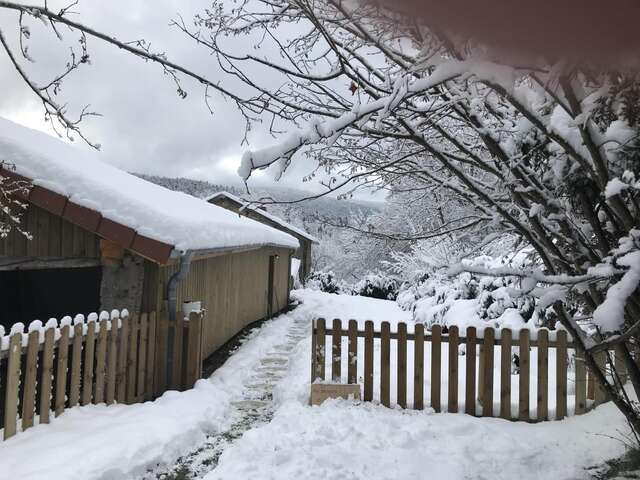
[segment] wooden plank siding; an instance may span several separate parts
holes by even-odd
[[[98,236],[79,227],[30,203],[23,217],[23,224],[33,236],[33,240],[29,241],[14,228],[5,238],[0,240],[0,257],[29,257],[76,258],[99,259],[100,253]]]
[[[268,313],[268,274],[269,256],[276,255],[274,278],[274,312],[279,312],[287,306],[289,289],[290,250],[284,248],[266,247],[260,249],[230,253],[225,253],[218,256],[193,260],[187,278],[178,285],[177,296],[178,309],[184,300],[202,301],[206,312],[204,320],[203,343],[203,353],[205,357],[210,355],[247,325],[266,317]],[[145,265],[145,281],[142,307],[144,311],[162,311],[164,306],[164,293],[169,279],[178,269],[178,263],[160,267],[148,261]]]

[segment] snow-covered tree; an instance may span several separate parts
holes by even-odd
[[[457,42],[455,37],[430,26],[359,1],[270,0],[237,2],[231,9],[219,0],[195,19],[195,27],[180,26],[201,45],[212,50],[220,65],[237,80],[239,90],[255,92],[239,104],[249,123],[269,119],[275,133],[288,129],[273,147],[245,153],[239,173],[246,179],[256,170],[275,165],[281,172],[300,156],[312,157],[329,176],[329,191],[362,186],[386,188],[411,182],[417,191],[450,196],[457,200],[443,221],[435,215],[417,228],[415,235],[474,235],[481,244],[504,234],[516,236],[535,250],[541,268],[489,270],[481,267],[460,267],[482,274],[513,275],[525,278],[523,293],[539,295],[555,306],[559,319],[584,352],[586,362],[636,429],[640,431],[640,418],[615,377],[608,379],[597,367],[593,355],[617,344],[639,394],[640,372],[631,355],[640,326],[640,198],[639,139],[640,83],[634,72],[608,71],[566,60],[550,64],[540,61],[523,64],[504,63],[481,45],[469,40]],[[562,304],[570,296],[580,298],[581,316],[592,315],[600,334],[589,338]],[[236,44],[255,41],[252,51],[237,51]],[[279,75],[280,82],[261,80]]]

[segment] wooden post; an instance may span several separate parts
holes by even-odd
[[[37,366],[39,343],[39,331],[31,331],[28,336],[28,342],[25,366],[22,406],[22,429],[25,430],[33,426],[37,380]]]
[[[341,383],[341,372],[342,340],[342,324],[340,319],[334,318],[332,326],[332,355],[331,360],[332,370],[331,375],[333,383]]]
[[[95,349],[95,322],[88,322],[87,327],[87,334],[85,339],[84,358],[83,380],[82,383],[82,406],[91,403],[93,386],[94,359]]]
[[[623,386],[627,382],[628,378],[627,369],[626,365],[624,361],[624,355],[622,352],[622,345],[617,345],[613,353],[615,358],[614,361],[615,368],[619,379]]]
[[[468,327],[466,332],[465,371],[466,378],[465,393],[465,412],[470,415],[476,415],[476,327]]]
[[[4,438],[5,440],[16,434],[17,427],[18,403],[21,360],[22,333],[16,333],[10,337],[8,357],[8,364],[6,382],[4,413]]]
[[[548,416],[548,334],[547,330],[542,329],[538,333],[538,349],[537,353],[538,357],[537,362],[538,367],[537,382],[537,417],[538,421],[545,421]]]
[[[576,349],[575,364],[575,413],[577,416],[586,412],[586,401],[587,397],[586,386],[586,370],[584,358],[584,352]]]
[[[186,368],[187,376],[185,387],[188,388],[192,388],[196,381],[201,377],[202,365],[202,357],[201,344],[202,340],[201,336],[202,328],[202,314],[198,312],[191,312],[189,316],[188,343],[187,360],[187,364]]]
[[[520,369],[519,376],[519,420],[530,421],[530,405],[529,401],[530,395],[530,338],[529,330],[525,329],[521,329],[519,333],[519,365]]]
[[[325,362],[326,348],[325,319],[321,318],[317,321],[316,344],[316,353],[315,351],[316,359],[316,369],[314,381],[319,380],[324,383],[325,377]]]
[[[380,379],[380,401],[383,406],[390,407],[390,323],[385,321],[381,323],[381,337],[380,370],[381,374]]]
[[[483,391],[483,416],[488,417],[493,417],[493,386],[494,354],[494,343],[495,337],[494,328],[488,327],[484,329],[483,351],[484,359],[483,363],[484,373],[484,384],[480,386]]]
[[[56,357],[56,369],[55,408],[55,416],[57,417],[62,414],[65,408],[66,387],[68,362],[69,342],[69,337],[70,329],[69,325],[66,325],[61,328],[60,332],[61,336],[58,342],[58,347]]]
[[[358,346],[357,327],[358,329],[357,321],[352,319],[348,323],[348,384],[357,384]]]
[[[368,319],[365,323],[364,361],[364,401],[373,401],[373,366],[374,360],[373,349],[374,345],[373,344],[374,333],[373,322]]]
[[[45,331],[45,336],[43,350],[41,375],[40,384],[40,424],[49,423],[50,419],[52,385],[55,339],[55,331],[52,327]]]
[[[421,322],[414,325],[414,390],[413,401],[414,409],[421,410],[424,408],[424,326]]]
[[[448,406],[447,411],[451,413],[458,413],[458,355],[459,335],[459,331],[458,327],[454,325],[449,327],[448,340],[449,338],[448,351]]]
[[[437,324],[432,326],[431,337],[431,407],[437,412],[441,412],[441,326]]]
[[[118,330],[117,362],[116,379],[116,399],[118,403],[126,403],[127,369],[128,339],[129,339],[129,316],[124,316],[120,318],[121,327]]]
[[[557,335],[556,360],[556,419],[560,420],[567,415],[567,332],[563,330],[558,330]]]
[[[317,367],[316,363],[317,351],[317,320],[314,318],[311,323],[311,373],[310,380],[312,385],[316,379],[316,375]]]
[[[105,402],[105,384],[107,351],[108,335],[108,319],[104,319],[100,321],[96,351],[96,369],[95,392],[93,402],[97,404]]]
[[[69,408],[75,407],[78,403],[80,398],[81,376],[82,353],[83,333],[83,323],[77,323],[74,327],[74,336],[72,344],[72,356],[71,379],[69,401]]]
[[[501,347],[501,365],[500,388],[500,417],[511,421],[512,416],[511,411],[511,374],[512,348],[512,331],[507,328],[503,328],[501,331],[500,349]]]
[[[129,405],[136,401],[136,392],[137,358],[139,325],[139,316],[135,314],[130,318],[129,329],[129,335],[126,372],[126,401]],[[177,320],[177,324],[181,326],[181,322]],[[179,373],[182,370],[178,370]]]
[[[397,403],[401,408],[406,408],[407,404],[407,327],[406,323],[398,323],[397,350]]]
[[[152,311],[148,319],[148,332],[147,339],[148,337],[147,354],[146,366],[145,391],[144,400],[151,400],[154,395],[155,363],[155,350],[157,342],[157,328],[156,313]]]
[[[119,332],[120,328],[119,325],[120,319],[119,318],[112,318],[110,322],[111,326],[109,333],[108,340],[107,366],[106,377],[106,394],[105,401],[107,405],[114,403],[116,396],[116,387],[118,376],[118,361],[119,355],[118,346]]]

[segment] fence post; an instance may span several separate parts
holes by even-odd
[[[96,351],[96,364],[95,387],[95,394],[93,400],[95,404],[103,403],[105,400],[105,387],[106,365],[107,353],[108,331],[108,320],[104,317],[98,324],[99,327]]]
[[[4,436],[5,440],[15,435],[17,428],[18,402],[21,356],[22,333],[19,332],[10,337],[8,362],[5,397]]]
[[[586,369],[584,359],[584,351],[576,349],[575,362],[575,414],[578,415],[586,412],[587,386]]]
[[[136,400],[136,393],[137,357],[139,324],[139,318],[138,314],[134,314],[130,319],[129,326],[129,336],[126,369],[126,400],[127,404],[133,404]]]
[[[311,323],[311,381],[312,385],[316,378],[316,354],[317,356],[316,349],[317,349],[316,340],[317,333],[316,331],[317,327],[316,322],[318,321],[314,318]]]
[[[182,390],[182,360],[183,354],[184,318],[184,313],[181,311],[176,314],[173,324],[173,332],[174,330],[173,339],[173,357],[170,387],[173,390]]]
[[[159,313],[157,317],[156,336],[157,341],[156,348],[155,367],[156,371],[155,392],[156,398],[165,392],[167,387],[168,337],[168,310],[164,307]]]
[[[107,405],[114,403],[116,396],[116,385],[118,376],[117,367],[119,354],[118,353],[118,336],[120,328],[120,319],[119,315],[113,315],[110,320],[110,328],[108,338],[108,345],[106,375],[106,392],[105,401]]]
[[[147,356],[148,334],[148,317],[147,313],[142,313],[139,322],[139,340],[137,364],[137,381],[135,397],[137,402],[143,401],[144,399],[145,378],[147,370]]]
[[[129,335],[129,317],[125,315],[120,318],[121,326],[118,332],[118,348],[116,382],[116,399],[118,403],[126,403],[127,369],[128,339]]]
[[[185,388],[191,388],[201,376],[202,368],[202,333],[203,315],[199,312],[192,312],[189,314],[188,329],[188,333],[186,365],[186,378],[184,384]]]

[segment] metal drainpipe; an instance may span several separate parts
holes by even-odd
[[[167,284],[166,291],[166,296],[169,311],[168,313],[170,325],[176,328],[177,300],[177,290],[178,284],[186,278],[189,272],[192,259],[194,254],[193,251],[188,250],[181,256],[178,270],[170,278]],[[170,334],[168,339],[167,352],[167,382],[170,387],[173,381],[172,375],[173,369],[174,335]]]

